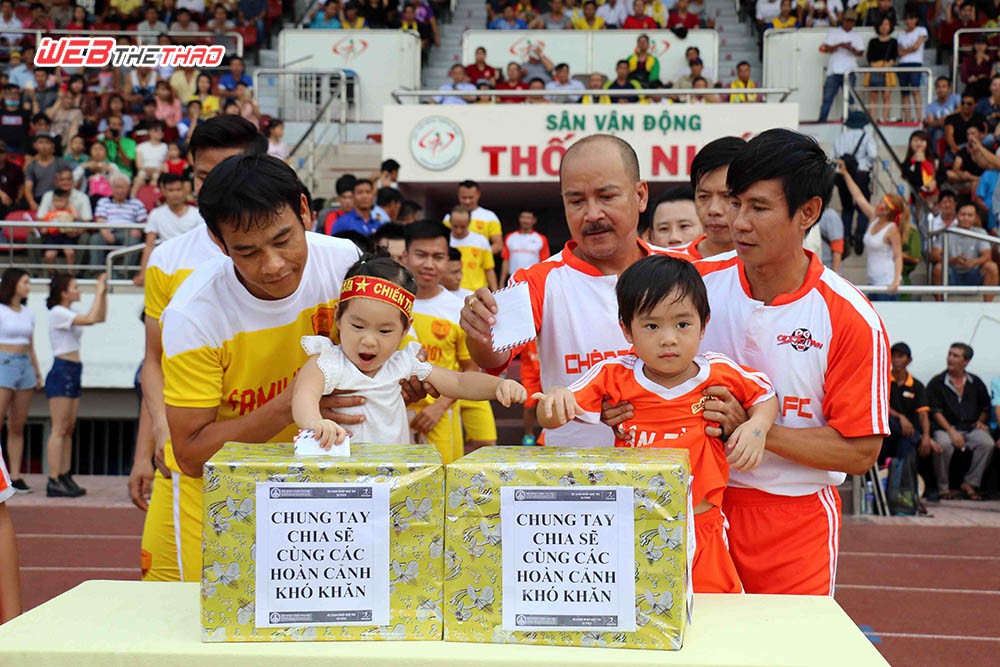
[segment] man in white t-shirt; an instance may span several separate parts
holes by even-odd
[[[952,190],[942,189],[939,200],[939,214],[932,219],[929,225],[928,233],[933,234],[938,231],[957,225],[957,196]],[[942,284],[943,235],[939,234],[930,238],[930,249],[926,260],[932,264],[932,284]]]
[[[197,208],[188,204],[183,179],[180,175],[166,173],[159,178],[159,187],[166,203],[155,208],[149,214],[145,229],[145,247],[142,254],[140,271],[134,279],[134,283],[140,286],[144,284],[145,270],[150,256],[158,241],[165,241],[179,236],[195,228],[204,222]]]
[[[149,134],[149,140],[137,145],[135,151],[136,155],[135,162],[136,174],[133,184],[132,196],[136,197],[139,189],[148,183],[157,183],[160,175],[164,168],[168,150],[167,144],[163,142],[164,134],[164,125],[160,122],[150,123],[148,130]]]
[[[470,180],[459,182],[457,196],[459,205],[471,212],[470,230],[485,237],[489,241],[493,254],[499,254],[502,250],[502,227],[498,216],[492,211],[480,206],[481,191],[477,182]],[[444,225],[450,228],[450,214],[443,219]]]
[[[520,270],[547,259],[550,255],[548,240],[545,236],[535,231],[537,220],[535,213],[527,208],[520,212],[518,221],[520,229],[506,236],[502,255],[503,259],[502,263],[500,285],[504,286],[512,275]]]
[[[597,16],[604,19],[606,27],[611,28],[618,28],[622,26],[629,15],[629,9],[623,0],[608,0],[597,9]]]
[[[857,65],[857,57],[864,54],[865,45],[860,35],[853,31],[857,18],[856,10],[850,9],[844,12],[841,27],[830,30],[819,49],[821,53],[830,55],[827,67],[827,74],[824,85],[823,99],[819,116],[819,122],[826,122],[831,107],[838,92],[842,87],[845,73]]]

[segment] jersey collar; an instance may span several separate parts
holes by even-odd
[[[562,252],[562,257],[565,264],[578,271],[587,275],[600,277],[604,275],[603,273],[591,264],[576,256],[573,251],[578,247],[577,241],[571,239],[566,244]],[[637,238],[637,243],[641,250],[644,257],[652,254],[651,247],[642,238]]]
[[[800,299],[818,285],[824,267],[815,254],[808,250],[803,250],[809,259],[809,264],[805,278],[801,285],[793,292],[780,294],[768,305],[773,306],[787,305]],[[746,276],[746,268],[743,262],[737,258],[737,263],[740,283],[746,296],[752,300],[754,300],[749,282]]]
[[[646,390],[667,400],[672,400],[685,395],[698,387],[708,380],[711,369],[709,362],[705,357],[698,355],[693,360],[698,367],[698,372],[695,376],[672,388],[665,387],[648,378],[643,371],[644,363],[641,358],[636,357],[636,362],[633,368],[634,380]]]

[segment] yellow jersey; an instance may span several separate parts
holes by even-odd
[[[492,211],[484,208],[480,206],[470,213],[470,231],[480,235],[490,241],[492,236],[502,236],[502,228],[501,223],[497,215]],[[450,214],[444,218],[443,222],[450,230]]]
[[[214,243],[206,225],[202,224],[183,234],[168,240],[155,247],[148,260],[145,276],[144,291],[145,302],[144,311],[147,317],[159,320],[164,310],[183,282],[198,266],[216,258],[224,256],[219,246]]]
[[[462,268],[463,272],[460,287],[474,291],[482,287],[488,286],[486,271],[495,269],[495,262],[490,243],[481,236],[470,233],[464,238],[460,239],[451,236],[450,246],[458,249],[462,256]]]

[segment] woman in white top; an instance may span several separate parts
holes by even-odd
[[[30,290],[30,278],[24,270],[9,267],[0,278],[0,426],[7,415],[7,447],[12,485],[19,493],[31,493],[30,489],[20,475],[24,444],[24,430],[32,393],[41,388],[40,375],[33,345],[34,315],[26,306]]]
[[[50,405],[51,431],[47,446],[48,473],[47,497],[78,497],[86,493],[71,477],[72,434],[75,427],[81,393],[80,339],[83,327],[106,321],[107,287],[105,273],[98,277],[95,298],[87,314],[79,314],[70,306],[81,299],[81,293],[76,279],[67,274],[57,274],[51,280],[47,306],[49,310],[49,335],[54,358],[52,368],[45,379],[45,391]]]
[[[903,264],[902,239],[909,234],[910,217],[909,208],[899,194],[885,194],[876,207],[867,201],[863,193],[844,167],[842,162],[838,162],[838,172],[842,174],[856,205],[863,214],[869,217],[870,223],[863,238],[866,259],[867,279],[869,285],[887,286],[890,293],[868,294],[869,301],[899,300],[897,292],[901,281]]]
[[[915,7],[908,5],[904,12],[905,31],[900,33],[897,37],[899,58],[898,67],[915,68],[920,68],[924,66],[924,47],[928,37],[927,29],[919,25],[919,13]],[[920,92],[922,85],[923,73],[917,71],[899,72],[898,79],[900,89],[903,117],[903,122],[919,121],[921,117],[922,105]]]

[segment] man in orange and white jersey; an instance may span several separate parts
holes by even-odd
[[[764,462],[752,473],[732,470],[723,508],[730,520],[729,545],[742,582],[749,593],[790,594],[834,594],[840,523],[840,500],[836,489],[848,473],[862,474],[874,464],[884,435],[888,434],[889,372],[888,340],[883,323],[864,295],[802,248],[804,234],[818,221],[831,196],[835,170],[814,139],[793,131],[776,129],[754,137],[730,164],[726,178],[737,214],[731,225],[736,251],[696,262],[708,289],[712,314],[701,350],[722,353],[769,376],[779,400],[779,416],[768,437]],[[721,424],[723,438],[747,417],[728,390],[709,389],[714,398],[706,403],[705,418]]]
[[[527,268],[546,259],[551,255],[547,237],[534,230],[538,219],[533,210],[525,209],[519,213],[518,221],[519,229],[507,235],[504,240],[501,271],[499,285],[506,285],[511,275],[523,268]]]
[[[640,177],[635,151],[623,140],[607,135],[591,135],[570,146],[562,160],[560,175],[562,196],[571,239],[562,251],[547,260],[513,274],[512,283],[526,282],[530,293],[543,392],[551,386],[568,386],[605,358],[626,355],[631,348],[614,317],[617,307],[615,288],[619,276],[629,265],[655,251],[637,236],[638,217],[648,202],[648,186]],[[466,299],[461,318],[472,360],[489,372],[500,373],[520,349],[498,353],[492,350],[490,327],[494,320],[495,302],[489,291],[482,288]],[[615,440],[612,429],[602,424],[571,423],[545,433],[545,445],[580,446],[611,446]]]
[[[737,137],[723,137],[707,144],[697,153],[691,165],[691,185],[695,192],[695,209],[703,231],[699,237],[688,243],[668,248],[665,254],[693,261],[734,250],[730,227],[735,212],[730,203],[726,179],[730,162],[746,145],[745,141]]]
[[[16,493],[4,463],[2,456],[0,456],[0,625],[21,614],[21,603],[18,556],[17,548],[13,525],[7,510],[6,501]]]

